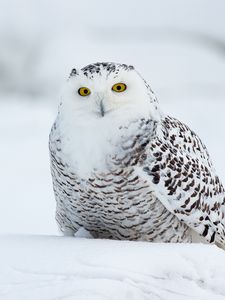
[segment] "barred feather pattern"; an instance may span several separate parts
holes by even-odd
[[[224,226],[225,198],[223,186],[216,175],[206,149],[196,134],[185,125],[174,118],[166,116],[160,122],[147,119],[142,119],[135,122],[134,129],[130,131],[128,127],[121,128],[121,139],[114,153],[105,158],[107,162],[107,168],[103,170],[94,170],[88,178],[80,178],[72,168],[64,156],[62,139],[60,135],[59,123],[56,119],[51,131],[49,143],[53,186],[57,205],[56,214],[56,220],[62,232],[69,230],[75,233],[80,227],[85,227],[95,238],[104,238],[134,240],[141,240],[157,242],[191,242],[193,238],[193,231],[204,237],[205,241],[223,244],[225,235]]]
[[[201,236],[205,238],[207,242],[214,243],[224,247],[225,233],[225,195],[224,188],[216,173],[206,148],[198,136],[183,123],[171,117],[166,117],[163,121],[156,137],[149,146],[148,157],[154,156],[155,159],[146,160],[144,170],[150,177],[154,185],[154,191],[164,205],[183,222],[186,224]]]

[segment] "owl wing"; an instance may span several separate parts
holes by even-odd
[[[73,235],[81,225],[76,223],[76,229],[71,222],[70,218],[68,216],[68,208],[67,210],[68,203],[67,199],[71,196],[71,191],[76,189],[76,181],[75,174],[68,172],[67,166],[63,161],[61,157],[61,137],[57,119],[56,120],[51,129],[49,137],[49,150],[50,154],[51,170],[53,186],[56,202],[56,220],[58,224],[59,228],[63,233],[65,235]]]
[[[215,172],[206,148],[202,143],[199,137],[184,124],[173,118],[169,117],[165,117],[158,128],[155,136],[146,149],[147,158],[141,167],[141,171],[145,179],[149,181],[157,197],[166,208],[195,231],[206,238],[210,242],[217,242],[221,244],[225,244],[225,194],[223,186]]]

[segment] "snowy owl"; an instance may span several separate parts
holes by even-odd
[[[63,91],[57,118],[52,127],[49,141],[53,186],[57,205],[56,212],[56,219],[60,229],[64,235],[74,235],[81,227],[87,230],[94,238],[104,238],[148,241],[157,242],[191,242],[197,239],[220,245],[225,245],[225,191],[215,171],[206,148],[197,135],[187,126],[178,120],[163,113],[151,88],[136,70],[131,65],[112,63],[94,63],[79,70],[73,69]]]

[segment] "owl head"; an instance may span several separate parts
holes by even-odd
[[[91,64],[79,70],[73,69],[65,86],[63,93],[62,101],[60,109],[65,113],[78,122],[83,122],[89,120],[102,123],[109,121],[117,120],[121,123],[141,118],[150,118],[155,120],[159,118],[158,104],[155,96],[150,87],[146,82],[132,66],[124,64],[112,63],[94,63],[96,64]]]

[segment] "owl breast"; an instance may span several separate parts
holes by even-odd
[[[88,230],[94,237],[101,238],[156,241],[172,242],[183,241],[189,241],[191,237],[188,227],[180,222],[176,217],[167,210],[153,194],[147,183],[139,178],[134,169],[130,168],[124,169],[117,168],[114,172],[106,174],[97,174],[93,177],[87,180],[77,180],[72,174],[65,176],[61,176],[62,183],[60,190],[58,184],[55,188],[56,196],[58,198],[57,213],[56,217],[58,222],[61,227],[67,226],[71,228],[75,231],[82,227]]]
[[[62,231],[71,229],[75,232],[81,227],[87,229],[94,237],[104,238],[172,242],[191,241],[191,235],[189,227],[182,223],[171,213],[164,207],[154,194],[149,183],[138,174],[136,167],[145,158],[146,146],[151,138],[151,133],[155,125],[152,123],[147,124],[143,123],[132,137],[126,134],[126,138],[118,146],[115,152],[111,152],[105,157],[103,157],[106,162],[102,169],[93,169],[90,175],[86,178],[81,176],[66,160],[60,145],[51,148],[53,185],[57,203],[56,219]]]

